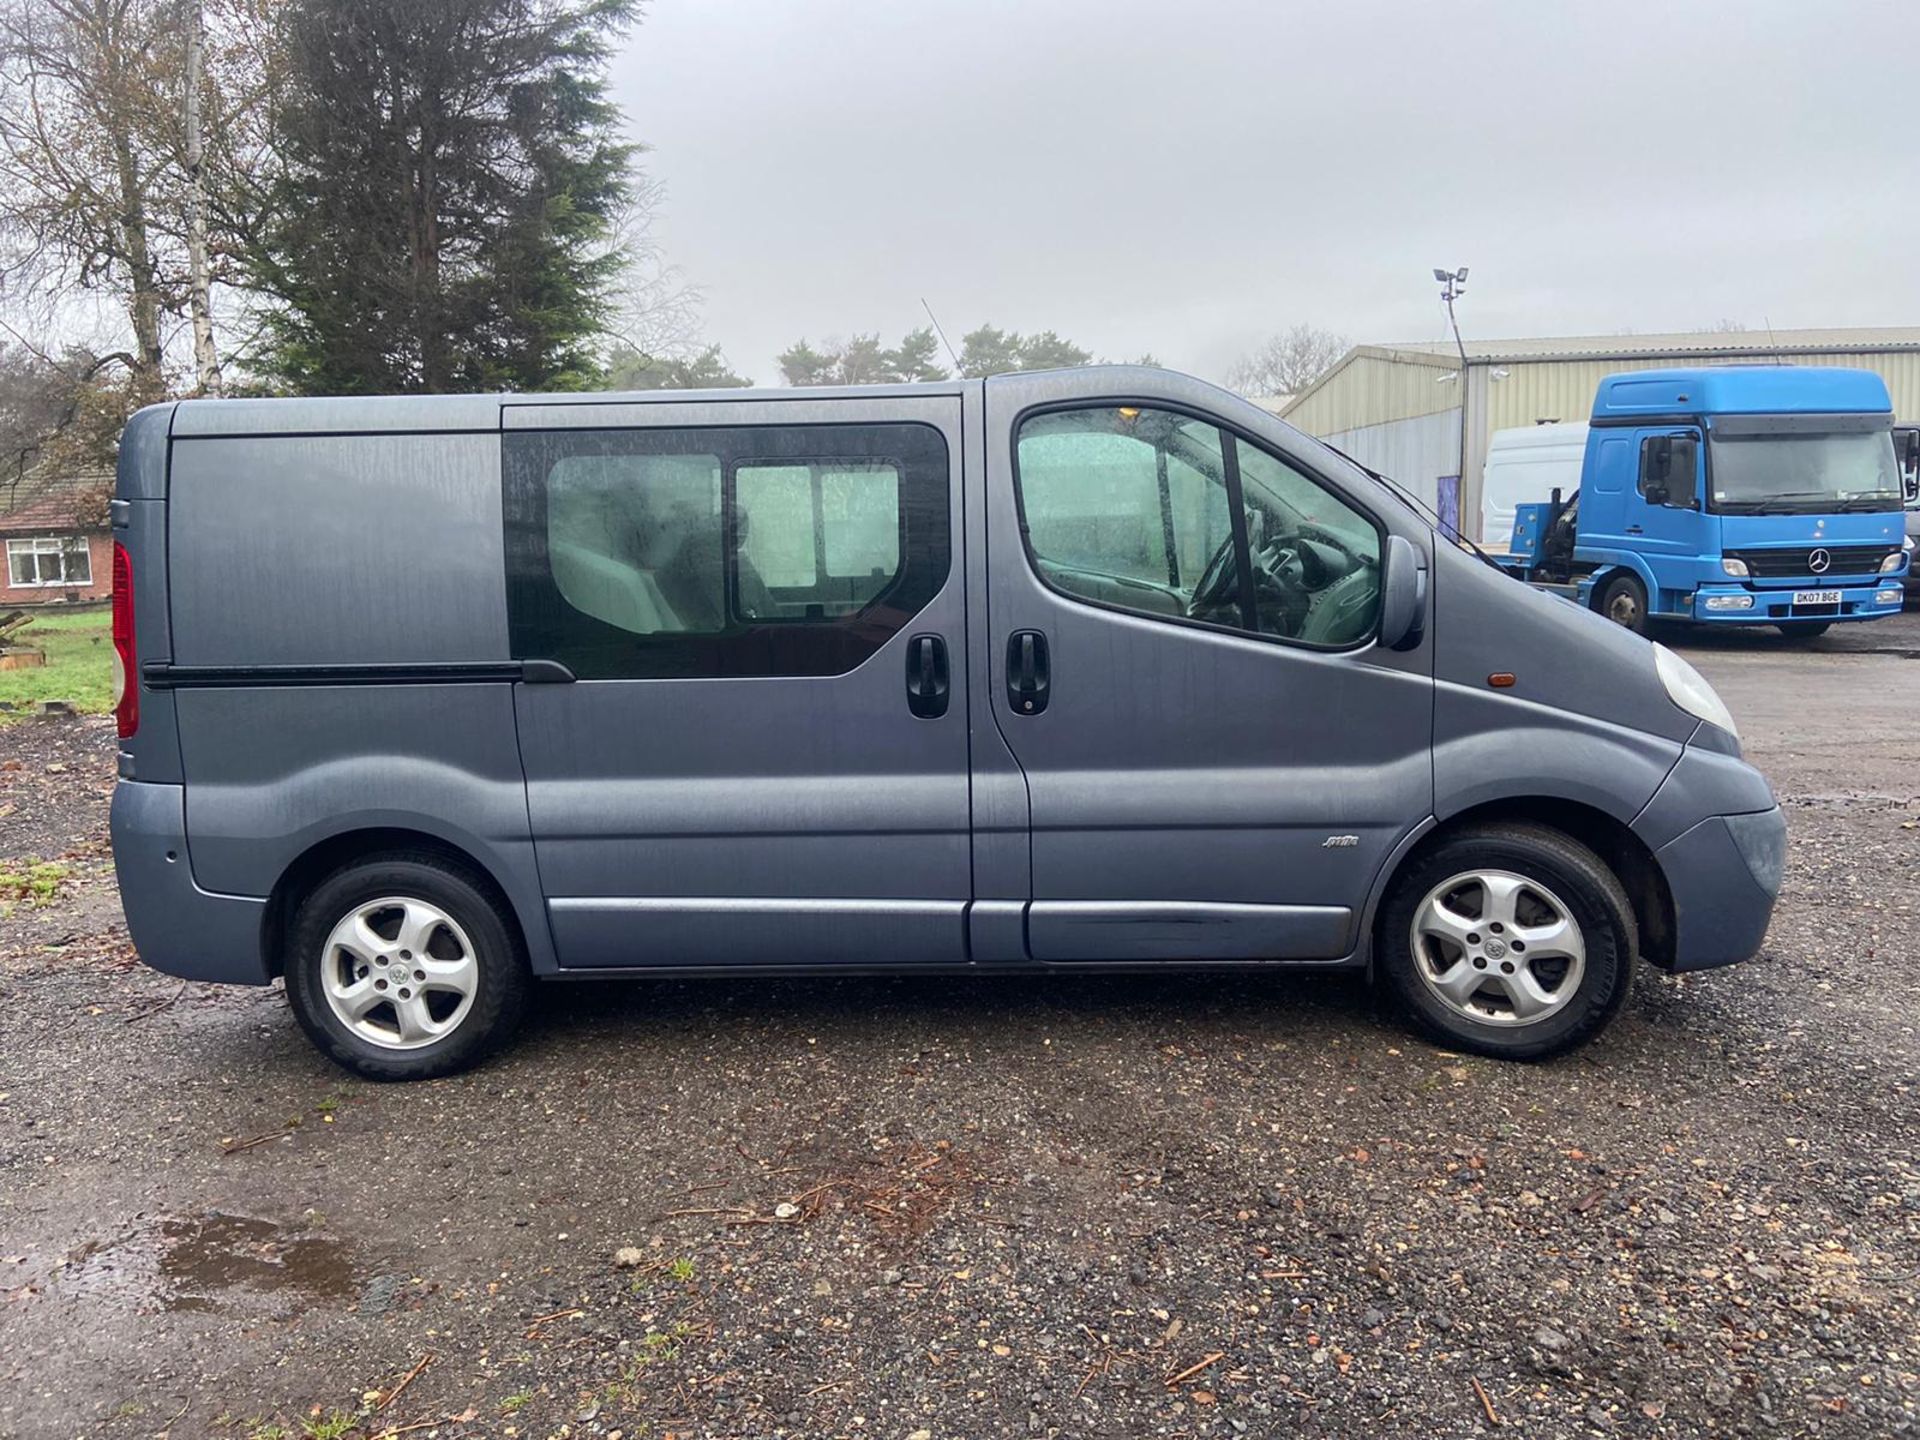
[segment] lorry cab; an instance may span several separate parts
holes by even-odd
[[[191,401],[141,411],[123,437],[113,511],[119,774],[112,810],[115,862],[132,938],[146,963],[189,979],[285,986],[296,1018],[326,1055],[372,1079],[444,1075],[501,1043],[536,981],[627,976],[1293,966],[1366,972],[1445,1043],[1518,1059],[1555,1054],[1595,1036],[1624,1004],[1636,962],[1692,971],[1754,954],[1779,887],[1785,822],[1711,687],[1679,657],[1507,577],[1436,533],[1395,490],[1255,406],[1201,382],[1147,367],[1096,367],[923,385],[826,390]]]
[[[1868,372],[1816,367],[1743,366],[1644,371],[1605,378],[1596,392],[1578,498],[1571,567],[1588,602],[1615,621],[1638,631],[1651,619],[1727,624],[1770,623],[1797,637],[1817,636],[1835,622],[1875,619],[1899,611],[1908,560],[1889,394],[1882,379]]]

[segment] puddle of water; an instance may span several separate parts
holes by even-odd
[[[90,1242],[71,1253],[53,1278],[53,1288],[66,1294],[130,1304],[143,1311],[220,1312],[238,1309],[293,1310],[312,1302],[351,1300],[361,1284],[343,1241],[292,1229],[265,1219],[213,1212],[205,1215],[167,1218],[142,1226],[115,1240]]]

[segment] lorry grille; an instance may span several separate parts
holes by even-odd
[[[1886,557],[1894,552],[1895,547],[1876,544],[1729,550],[1725,555],[1745,561],[1752,578],[1793,578],[1876,574]],[[1812,556],[1816,550],[1825,550],[1830,562],[1820,570],[1813,569]]]

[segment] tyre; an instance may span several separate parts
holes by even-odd
[[[1628,995],[1637,955],[1637,928],[1629,900],[1614,873],[1587,847],[1548,826],[1515,823],[1460,830],[1421,854],[1397,880],[1383,908],[1377,937],[1379,970],[1384,989],[1430,1033],[1449,1046],[1499,1058],[1539,1059],[1565,1052],[1588,1041],[1611,1021]]]
[[[427,852],[373,856],[332,873],[306,896],[295,913],[285,956],[286,991],[299,1024],[322,1052],[350,1071],[372,1080],[422,1080],[453,1073],[475,1063],[505,1041],[519,1021],[531,982],[517,928],[482,880],[468,868]]]
[[[1804,621],[1777,627],[1788,640],[1810,640],[1824,634],[1831,627],[1832,621]]]
[[[1646,635],[1648,626],[1648,606],[1646,589],[1638,578],[1630,574],[1621,574],[1612,578],[1603,588],[1598,608],[1602,615],[1636,634]]]

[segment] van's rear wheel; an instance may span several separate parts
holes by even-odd
[[[336,872],[320,883],[299,906],[292,927],[285,965],[287,994],[301,1027],[325,1054],[354,1073],[376,1080],[424,1079],[452,1073],[477,1061],[507,1038],[520,1017],[530,980],[513,924],[475,875],[437,856],[408,853],[374,857]]]
[[[1629,900],[1611,870],[1587,847],[1548,827],[1518,823],[1461,830],[1424,853],[1397,881],[1382,914],[1378,939],[1380,972],[1389,991],[1425,1028],[1450,1046],[1507,1059],[1543,1058],[1577,1047],[1597,1033],[1616,1015],[1629,990],[1637,951],[1637,929]]]
[[[1601,595],[1599,610],[1607,618],[1637,634],[1646,635],[1648,624],[1648,609],[1647,592],[1638,578],[1630,574],[1622,574],[1614,577],[1606,584]]]

